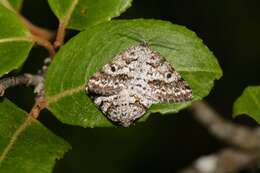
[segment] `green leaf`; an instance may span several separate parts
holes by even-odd
[[[28,117],[26,113],[8,100],[5,99],[0,101],[0,172],[5,173],[31,173],[35,172],[40,173],[51,173],[55,163],[55,160],[62,158],[63,154],[70,148],[69,144],[59,137],[54,134],[45,127],[39,122],[33,118]]]
[[[182,26],[172,24],[168,22],[156,20],[146,20],[140,19],[138,20],[115,20],[92,27],[81,33],[69,41],[58,53],[55,57],[53,62],[49,68],[46,78],[46,93],[49,104],[48,109],[60,120],[65,123],[87,127],[104,126],[111,126],[111,124],[92,102],[85,92],[85,84],[92,75],[104,65],[108,63],[118,54],[127,48],[141,43],[135,39],[140,39],[148,41],[153,41],[150,47],[164,56],[189,84],[192,87],[194,100],[199,100],[206,96],[210,91],[213,86],[215,79],[221,78],[222,72],[217,60],[211,52],[196,35],[195,33]],[[191,104],[190,102],[179,104],[157,104],[151,107],[147,115],[154,112],[167,113],[175,113]]]
[[[30,37],[30,33],[24,26],[21,22],[17,15],[0,4],[0,27],[1,25],[0,32],[0,60],[1,58],[0,65],[0,77],[9,72],[20,67],[26,59],[33,44],[33,42],[31,38]]]
[[[242,94],[235,102],[233,108],[233,116],[236,117],[239,115],[246,114],[253,118],[256,121],[260,124],[260,86],[249,86],[244,90]]]
[[[22,7],[23,1],[24,0],[9,0],[9,1],[12,6],[13,7],[17,10],[19,11]]]
[[[87,27],[104,22],[108,21],[115,17],[119,16],[122,13],[129,7],[131,6],[131,4],[132,0],[64,0],[48,0],[50,6],[53,11],[60,21],[64,21],[69,20],[69,24],[67,27],[72,29],[81,30],[85,29]],[[72,11],[72,15],[70,15],[71,13]]]

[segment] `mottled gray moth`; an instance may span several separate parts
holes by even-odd
[[[97,107],[113,122],[126,127],[132,124],[137,119],[143,116],[152,104],[168,102],[180,102],[192,100],[192,91],[187,82],[182,79],[180,75],[166,60],[166,59],[157,52],[151,49],[147,43],[141,43],[137,45],[129,48],[114,57],[111,63],[104,65],[102,69],[96,72],[87,82],[86,87],[87,92],[94,102]]]

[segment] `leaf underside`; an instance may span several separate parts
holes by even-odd
[[[149,41],[151,48],[158,52],[167,59],[170,63],[182,76],[189,84],[193,91],[193,101],[201,99],[207,96],[213,86],[215,80],[221,78],[222,72],[217,60],[209,49],[203,44],[202,40],[197,37],[195,33],[182,26],[172,24],[168,22],[156,20],[146,20],[141,19],[137,20],[116,20],[92,27],[81,33],[72,39],[64,46],[61,49],[56,56],[47,73],[46,80],[46,93],[49,104],[48,109],[60,120],[64,123],[86,127],[107,126],[112,126],[112,124],[97,108],[89,97],[85,94],[85,84],[92,75],[103,66],[111,61],[117,54],[134,45],[139,44],[142,40]],[[158,112],[163,114],[168,113],[175,113],[184,108],[190,105],[191,101],[186,103],[170,104],[157,104],[152,106],[148,111],[147,115],[154,112]]]

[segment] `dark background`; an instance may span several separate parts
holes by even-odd
[[[188,165],[195,159],[201,156],[217,151],[226,146],[226,145],[215,139],[199,124],[196,121],[189,110],[184,110],[177,114],[173,115],[153,115],[144,123],[128,128],[89,128],[73,127],[61,123],[47,111],[42,112],[40,119],[49,129],[69,142],[72,146],[72,150],[69,151],[62,160],[58,161],[53,172],[58,173],[97,173],[101,172],[126,173],[161,172],[174,172]],[[233,102],[242,92],[245,87],[249,85],[260,85],[260,51],[259,47],[260,33],[260,0],[197,0],[134,0],[132,8],[119,17],[124,19],[141,18],[152,18],[164,20],[168,20],[176,24],[183,25],[194,31],[203,39],[205,44],[212,50],[218,59],[224,73],[224,75],[216,84],[211,93],[206,99],[224,118],[231,119]],[[58,24],[57,20],[50,10],[45,0],[26,0],[22,11],[24,15],[36,24],[50,29],[55,30]],[[33,102],[32,88],[21,87],[8,90],[8,97],[22,108],[29,110]],[[47,55],[44,49],[35,47],[21,72],[35,72],[41,65],[42,59]],[[252,126],[257,125],[253,120],[246,116],[242,116],[232,121]],[[75,35],[76,31],[70,31],[68,35]]]

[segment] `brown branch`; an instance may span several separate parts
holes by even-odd
[[[256,129],[254,129],[232,123],[224,119],[213,110],[209,105],[204,102],[198,102],[193,104],[192,109],[192,110],[197,121],[198,121],[206,127],[213,135],[222,140],[228,143],[244,149],[256,149],[254,148],[260,149],[260,138],[258,133]]]
[[[243,169],[250,167],[257,166],[256,162],[255,161],[260,159],[259,154],[253,153],[249,153],[229,148],[230,149],[225,149],[217,153],[207,156],[202,157],[198,159],[189,167],[179,172],[180,173],[228,173],[237,172]]]
[[[195,119],[207,128],[209,132],[217,138],[222,140],[232,145],[230,148],[224,149],[220,152],[211,154],[211,155],[198,158],[190,167],[184,169],[179,173],[224,173],[237,172],[242,169],[252,167],[252,166],[257,167],[260,161],[260,128],[255,129],[232,123],[224,119],[212,109],[209,105],[204,102],[197,102],[192,105],[192,110],[194,114]]]
[[[35,104],[31,110],[28,114],[28,116],[32,117],[36,119],[38,118],[41,111],[47,107],[47,103],[44,98],[45,97],[39,97],[39,100],[38,98]]]
[[[39,45],[45,48],[49,53],[52,58],[55,54],[56,53],[54,48],[52,44],[47,40],[37,36],[31,36],[32,40],[38,44]]]
[[[34,92],[36,92],[37,93],[35,105],[33,106],[31,110],[28,114],[28,116],[32,117],[36,119],[39,117],[41,111],[47,107],[47,102],[44,95],[44,76],[48,66],[51,61],[51,59],[52,58],[48,57],[44,60],[44,63],[41,70],[38,71],[38,73],[42,80],[35,86],[35,88]]]
[[[65,23],[61,21],[60,21],[57,33],[56,39],[54,43],[55,50],[56,49],[57,49],[64,44],[65,35],[66,27]]]

